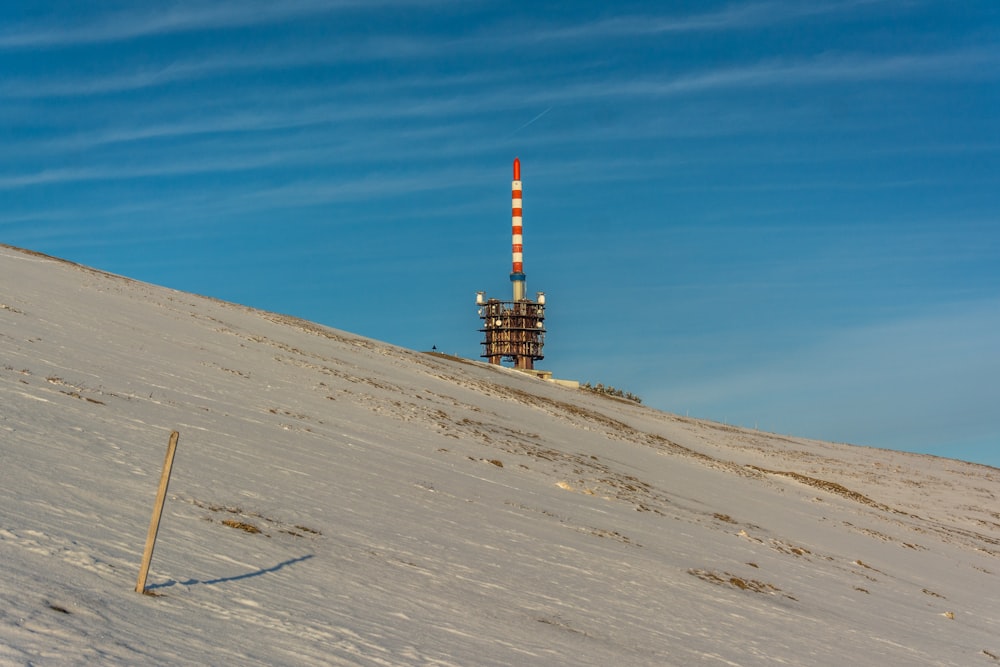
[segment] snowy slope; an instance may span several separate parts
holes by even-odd
[[[160,288],[0,245],[0,664],[548,665],[1000,664],[1000,470],[951,460],[797,439],[687,419],[489,366],[409,351],[295,319]],[[148,584],[153,597],[133,592],[169,432],[177,429],[181,438]]]

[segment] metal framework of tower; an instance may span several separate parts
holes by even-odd
[[[522,185],[520,178],[520,161],[515,157],[513,164],[512,197],[512,271],[510,275],[513,291],[512,301],[502,301],[494,298],[486,299],[484,292],[477,292],[477,302],[480,318],[483,322],[480,332],[484,333],[482,357],[492,364],[499,364],[503,361],[513,362],[515,369],[533,370],[535,361],[543,359],[545,294],[538,291],[536,300],[526,299],[526,278],[523,267]]]

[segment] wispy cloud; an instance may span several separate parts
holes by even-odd
[[[122,92],[162,86],[176,82],[196,80],[221,74],[227,74],[244,70],[272,70],[301,66],[321,62],[334,62],[344,57],[347,51],[334,51],[328,48],[320,52],[300,50],[288,52],[262,52],[234,54],[216,54],[199,59],[177,60],[162,65],[89,77],[75,76],[45,80],[36,78],[22,80],[8,79],[0,88],[0,95],[12,99],[23,98],[70,97]]]
[[[51,168],[28,172],[0,175],[0,191],[52,185],[104,181],[121,181],[214,173],[219,174],[264,170],[299,169],[321,165],[327,170],[350,166],[356,173],[362,164],[374,164],[390,158],[408,165],[396,176],[382,174],[363,176],[297,179],[291,184],[261,189],[256,187],[250,197],[288,198],[302,203],[364,198],[377,194],[403,193],[452,188],[457,184],[484,183],[489,177],[485,172],[472,177],[468,169],[438,170],[432,173],[408,167],[416,160],[428,154],[427,144],[438,146],[435,158],[462,153],[475,152],[483,147],[457,142],[454,149],[441,145],[440,138],[448,129],[435,126],[421,132],[410,129],[391,133],[374,141],[369,137],[319,140],[315,135],[293,140],[281,136],[251,143],[244,140],[214,144],[215,157],[194,159],[183,154],[177,157],[162,156],[152,164],[109,164],[62,168]]]
[[[238,28],[283,22],[311,16],[347,11],[367,11],[389,7],[407,8],[458,3],[453,0],[286,0],[279,3],[255,0],[241,2],[183,3],[157,9],[129,10],[104,14],[72,24],[40,23],[9,26],[0,32],[0,49],[56,48],[121,41],[144,37],[204,30]],[[731,6],[719,11],[680,17],[645,16],[627,16],[571,26],[520,32],[503,38],[506,43],[560,39],[587,39],[599,36],[620,36],[683,32],[743,29],[784,22],[802,17],[843,13],[862,6],[885,4],[884,0],[849,0],[842,2],[766,2]]]
[[[6,79],[0,88],[0,95],[11,99],[86,96],[144,89],[242,71],[270,71],[315,65],[439,58],[464,53],[501,52],[518,48],[524,41],[548,44],[680,32],[746,29],[818,15],[845,14],[858,7],[885,4],[883,0],[853,0],[842,2],[801,3],[767,2],[731,6],[719,11],[682,17],[631,15],[565,27],[515,31],[503,30],[449,38],[441,35],[417,38],[403,34],[377,33],[363,37],[343,36],[322,44],[271,44],[268,49],[210,54],[96,76],[73,76],[45,79]],[[159,12],[118,12],[76,26],[35,29],[20,27],[0,32],[0,48],[81,45],[193,30],[235,28],[276,23],[310,15],[391,5],[405,7],[445,3],[449,0],[294,0],[282,3],[226,3],[181,5]],[[865,71],[871,76],[885,76],[928,64],[930,73],[947,66],[947,55],[910,58],[903,56],[868,61],[829,57],[810,65],[777,63],[691,75],[658,85],[662,93],[676,93],[729,85],[751,85],[784,80],[787,84],[807,78],[832,80]],[[982,59],[995,65],[997,57],[984,54]],[[607,92],[615,92],[616,86],[608,85]],[[969,60],[971,51],[959,56]],[[638,83],[652,89],[652,83]]]
[[[761,62],[751,66],[721,68],[672,77],[636,79],[629,81],[600,81],[584,83],[538,94],[541,100],[571,100],[592,97],[640,96],[651,97],[666,97],[693,93],[767,87],[781,87],[835,83],[869,82],[883,80],[921,80],[943,78],[1000,78],[1000,52],[992,50],[963,50],[929,55],[894,55],[881,57],[830,54],[807,60],[778,60]]]
[[[730,89],[797,86],[829,83],[939,79],[943,77],[980,80],[1000,77],[1000,50],[982,48],[926,54],[896,54],[881,56],[829,53],[813,58],[764,60],[748,66],[724,67],[670,77],[652,77],[623,80],[617,77],[593,79],[580,83],[558,86],[536,84],[533,90],[525,86],[517,97],[503,103],[501,95],[492,94],[504,108],[533,104],[550,107],[555,102],[622,96],[663,97]],[[245,54],[217,54],[198,60],[176,61],[162,66],[87,78],[78,76],[55,79],[6,80],[0,87],[0,98],[21,99],[98,95],[164,86],[169,84],[221,76],[240,71],[275,70],[318,64],[331,64],[390,58],[436,55],[442,47],[432,45],[388,43],[383,40],[378,44],[343,44],[331,47]],[[438,80],[397,78],[375,82],[362,82],[355,87],[375,89],[434,87],[475,83],[467,77],[452,82],[446,77]]]
[[[24,26],[9,28],[0,34],[0,49],[67,46],[125,40],[145,36],[211,28],[237,27],[276,21],[286,18],[327,10],[329,3],[293,1],[278,3],[209,3],[173,6],[159,11],[128,11],[109,14],[76,25]]]
[[[297,0],[273,2],[259,1],[178,4],[157,10],[123,11],[107,14],[72,25],[24,25],[8,28],[0,33],[0,49],[52,48],[120,41],[149,36],[202,30],[234,28],[281,22],[308,16],[348,10],[370,9],[376,7],[442,4],[444,0]]]
[[[167,163],[162,162],[154,166],[132,166],[126,165],[114,167],[100,166],[93,167],[45,169],[40,171],[13,175],[0,176],[0,190],[8,190],[43,185],[94,181],[121,180],[206,173],[248,171],[266,167],[272,167],[281,162],[282,156],[274,154],[253,156],[241,155],[230,158],[224,158]]]
[[[408,60],[437,56],[448,51],[448,43],[399,37],[381,36],[362,40],[344,38],[325,45],[273,45],[268,48],[249,51],[220,51],[198,57],[178,58],[162,64],[89,76],[74,75],[48,78],[35,77],[22,79],[8,78],[0,85],[0,96],[12,99],[37,99],[55,97],[69,97],[124,92],[159,87],[178,82],[193,81],[247,71],[270,72],[319,65],[329,66],[351,63]],[[413,80],[394,79],[393,85],[438,87],[442,85],[472,84],[498,74],[487,74],[413,78]]]
[[[213,71],[222,71],[219,67],[212,67],[212,63],[174,63],[166,66],[88,78],[77,76],[62,79],[42,80],[38,79],[8,80],[0,86],[0,96],[10,99],[37,99],[55,97],[73,97],[120,92],[165,85],[175,81],[193,79]],[[230,70],[235,68],[236,64],[230,63],[225,69]]]
[[[883,6],[890,4],[885,0],[846,0],[827,2],[763,2],[730,5],[720,10],[683,16],[642,15],[634,14],[555,28],[545,28],[515,33],[507,37],[507,42],[527,42],[544,43],[554,41],[587,40],[658,35],[676,33],[720,32],[752,29],[770,25],[777,25],[815,17],[828,17],[832,15],[846,15],[861,8]]]

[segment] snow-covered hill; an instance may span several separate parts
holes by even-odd
[[[692,420],[486,365],[414,352],[295,319],[144,284],[9,247],[0,251],[0,664],[536,665],[872,665],[877,664],[1000,665],[1000,470],[951,460],[799,439]],[[179,447],[148,583],[151,596],[133,592],[170,430],[180,431]]]

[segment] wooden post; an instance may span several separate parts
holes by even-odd
[[[167,452],[161,477],[155,505],[147,535],[143,558],[135,591],[141,593],[145,593],[145,585],[152,557],[160,519],[165,501],[170,476],[179,433],[173,430],[169,440]]]

